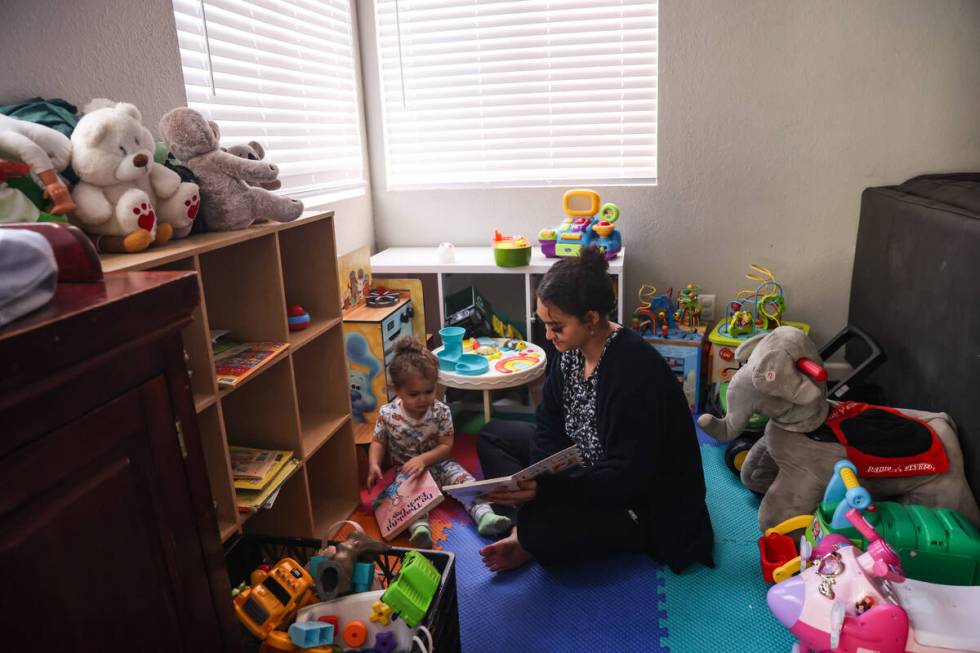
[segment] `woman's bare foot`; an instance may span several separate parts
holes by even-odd
[[[484,563],[489,570],[495,572],[510,570],[520,567],[532,558],[531,554],[522,547],[517,537],[515,526],[509,536],[494,543],[484,547],[480,551]]]

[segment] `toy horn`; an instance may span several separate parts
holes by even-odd
[[[802,372],[818,382],[826,381],[828,377],[826,369],[822,366],[807,358],[801,358],[796,361],[796,367]]]

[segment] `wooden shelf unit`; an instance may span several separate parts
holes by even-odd
[[[331,525],[348,517],[358,504],[357,469],[340,306],[332,212],[306,215],[291,223],[258,225],[239,231],[196,235],[136,254],[101,256],[104,272],[136,270],[197,271],[202,301],[182,335],[221,540],[225,541],[240,532],[323,538]],[[302,464],[282,488],[272,509],[251,513],[237,513],[228,449],[229,444],[274,449],[290,449]],[[217,388],[209,330],[221,328],[246,341],[290,342],[290,347],[238,387]],[[311,316],[311,325],[301,332],[288,331],[286,304],[300,304]]]

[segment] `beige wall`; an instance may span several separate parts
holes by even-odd
[[[92,98],[102,97],[131,102],[140,108],[146,126],[156,134],[159,118],[171,108],[186,104],[171,0],[3,0],[0,24],[0,104],[12,103],[36,96],[64,98],[80,108]],[[366,195],[330,205],[336,212],[338,252],[343,253],[374,242],[370,189]]]
[[[751,261],[770,266],[785,285],[790,317],[814,323],[816,341],[824,341],[845,323],[861,190],[869,186],[897,183],[919,173],[980,169],[980,1],[962,0],[660,0],[659,179],[655,188],[597,188],[604,200],[617,202],[623,210],[622,227],[628,252],[626,280],[629,306],[640,283],[649,282],[663,288],[697,281],[722,302],[748,283],[742,277]],[[367,29],[374,17],[365,9],[361,17],[374,187],[375,226],[378,247],[434,244],[446,240],[469,245],[486,245],[494,228],[535,236],[538,229],[560,221],[562,189],[386,192],[374,62],[376,44]]]

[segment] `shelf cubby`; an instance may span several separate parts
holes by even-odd
[[[317,530],[348,517],[359,499],[341,319],[332,213],[305,216],[291,223],[263,223],[239,231],[206,233],[174,241],[136,254],[108,254],[101,257],[104,271],[161,270],[197,271],[202,300],[183,336],[201,438],[219,532],[224,542],[243,530],[260,534],[309,537],[321,535]],[[291,451],[303,461],[280,491],[272,508],[238,514],[228,451],[229,444]],[[209,329],[226,329],[242,341],[290,342],[290,346],[236,388],[217,388]],[[302,305],[312,316],[310,328],[289,333],[286,318],[286,300]]]
[[[236,339],[246,342],[288,342],[288,333],[277,242],[274,235],[253,239],[208,252],[200,256],[200,270],[210,329],[228,329]]]
[[[315,537],[316,535],[312,522],[311,499],[307,484],[305,468],[301,465],[283,485],[280,490],[272,509],[263,509],[253,513],[240,513],[240,522],[246,532],[259,534],[296,537]]]
[[[199,413],[198,423],[218,525],[223,541],[238,530],[238,516],[226,438],[223,427],[219,405],[213,404]]]
[[[228,441],[232,445],[269,449],[283,449],[293,451],[295,456],[300,457],[300,436],[290,361],[286,356],[265,367],[262,374],[255,375],[253,380],[236,388],[234,392],[220,399]]]
[[[310,326],[303,330],[289,333],[290,344],[295,349],[301,348],[340,320],[340,301],[336,267],[336,249],[333,230],[327,222],[321,222],[301,231],[286,231],[279,234],[279,241],[286,306],[298,304],[311,316]]]
[[[358,483],[358,475],[352,424],[348,420],[309,460],[306,464],[313,518],[314,531],[320,536],[327,537],[334,533],[329,532],[331,526],[346,519],[358,505],[360,498]]]
[[[348,385],[347,366],[344,357],[336,355],[338,351],[343,351],[343,332],[339,324],[313,340],[305,347],[292,353],[300,420],[302,444],[302,458],[307,459],[329,440],[350,418],[350,402],[347,390]]]

